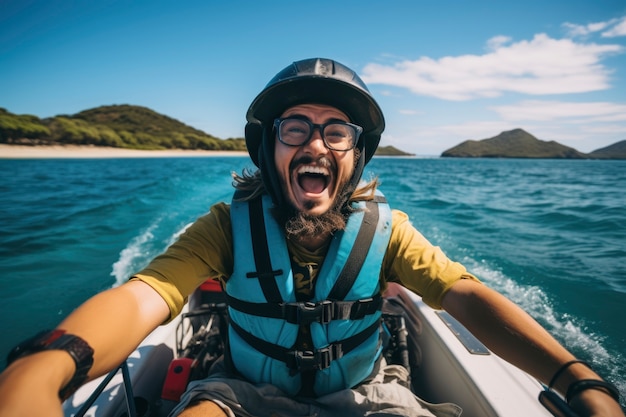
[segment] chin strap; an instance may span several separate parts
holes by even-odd
[[[259,147],[259,153],[258,158],[261,175],[266,191],[270,195],[275,206],[281,209],[287,207],[285,199],[282,191],[282,187],[276,171],[274,156],[274,148],[273,127],[263,129],[263,135],[261,143]]]
[[[359,153],[359,157],[355,164],[354,169],[353,175],[349,181],[348,185],[352,191],[356,190],[362,177],[365,165],[366,156],[366,152],[361,140],[361,146],[358,147]]]

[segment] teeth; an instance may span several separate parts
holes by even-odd
[[[312,166],[306,165],[308,166],[303,166],[298,169],[298,174],[318,174],[327,176],[331,175],[330,174],[327,168],[316,166]]]

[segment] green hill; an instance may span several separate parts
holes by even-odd
[[[415,154],[408,153],[400,150],[396,148],[393,146],[379,146],[376,151],[374,155],[381,156],[414,156]]]
[[[575,149],[565,146],[554,141],[542,141],[522,129],[516,129],[503,132],[492,138],[480,140],[468,140],[443,152],[441,157],[472,157],[495,158],[557,158],[584,159],[589,157],[585,154],[580,152]]]
[[[592,151],[589,155],[590,158],[597,159],[626,159],[626,139],[606,147]]]
[[[73,115],[60,115],[43,120],[31,115],[15,115],[0,107],[0,143],[34,145],[43,145],[62,144],[105,146],[135,149],[190,149],[246,151],[245,140],[241,138],[220,139],[145,107],[130,105],[109,105],[86,110]],[[397,156],[413,156],[392,146],[377,148],[376,155]]]
[[[160,114],[144,107],[129,105],[113,105],[99,107],[83,111],[74,115],[61,115],[45,119],[41,119],[31,115],[16,115],[0,108],[0,143],[38,145],[64,144],[106,146],[136,149],[191,149],[214,150],[238,150],[245,151],[245,140],[241,138],[223,140],[191,127],[177,120]]]

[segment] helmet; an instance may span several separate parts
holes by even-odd
[[[245,133],[246,145],[252,161],[259,167],[266,190],[271,196],[276,206],[284,208],[285,202],[274,161],[274,147],[275,141],[273,129],[274,119],[278,117],[288,108],[301,104],[323,104],[336,107],[347,115],[351,122],[363,127],[363,131],[356,145],[360,152],[360,157],[356,163],[352,177],[349,181],[349,186],[355,188],[360,180],[365,165],[374,154],[385,126],[384,118],[381,110],[364,83],[354,71],[336,61],[320,58],[313,58],[295,62],[278,73],[253,101],[247,112]]]
[[[383,113],[365,84],[353,70],[333,60],[320,58],[313,58],[295,62],[278,73],[254,100],[247,111],[247,121],[245,136],[248,151],[254,163],[259,166],[259,149],[263,140],[264,130],[270,128],[277,117],[288,108],[300,104],[326,104],[337,108],[346,114],[352,122],[364,129],[357,146],[364,155],[366,164],[374,154],[385,126]]]

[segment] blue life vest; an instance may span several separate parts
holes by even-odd
[[[272,203],[268,195],[246,202],[234,201],[230,207],[235,261],[234,270],[225,287],[229,308],[229,346],[231,360],[237,371],[254,383],[271,383],[290,395],[300,394],[303,387],[303,373],[308,373],[308,391],[318,396],[355,386],[369,376],[381,354],[380,332],[382,297],[380,293],[379,274],[391,231],[391,212],[382,195],[378,193],[373,201],[353,203],[356,211],[350,215],[345,230],[335,233],[324,261],[316,278],[313,298],[307,302],[297,302],[290,258],[283,230],[271,213]],[[314,350],[297,350],[296,341],[300,326],[308,326]]]

